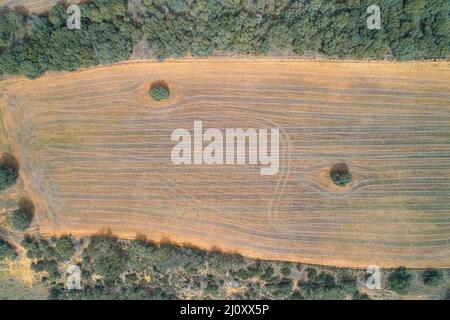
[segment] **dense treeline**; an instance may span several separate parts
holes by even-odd
[[[251,259],[235,254],[226,254],[219,251],[208,251],[168,244],[159,244],[137,240],[128,241],[107,237],[100,237],[77,239],[66,236],[47,240],[27,237],[20,244],[26,249],[28,258],[32,261],[31,268],[41,276],[42,281],[49,289],[49,298],[56,299],[260,299],[368,299],[366,283],[369,276],[364,269],[345,269],[307,265],[287,262],[267,261]],[[427,269],[423,270],[398,269],[382,271],[386,274],[383,284],[388,289],[399,294],[431,294],[435,297],[447,297],[450,278],[450,270]],[[77,290],[68,290],[67,285],[72,266],[77,266],[80,286]],[[9,255],[14,255],[14,251],[4,246]],[[380,291],[374,294],[379,297]]]
[[[450,50],[450,2],[446,0],[380,0],[376,2],[381,8],[381,30],[368,30],[367,25],[367,9],[374,1],[370,0],[336,1],[312,0],[145,0],[136,8],[128,8],[127,0],[97,0],[88,4],[80,4],[81,14],[81,30],[69,30],[66,26],[67,15],[65,6],[57,5],[44,15],[24,17],[14,13],[3,15],[0,20],[0,72],[23,75],[33,78],[48,70],[74,70],[78,68],[124,60],[131,56],[134,45],[143,39],[147,40],[150,52],[154,57],[161,58],[191,54],[195,56],[206,56],[219,53],[260,55],[275,54],[293,54],[297,55],[318,54],[333,57],[367,58],[382,59],[389,53],[399,60],[447,58]]]

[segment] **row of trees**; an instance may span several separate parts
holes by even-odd
[[[450,4],[447,0],[381,0],[377,1],[381,9],[381,30],[368,30],[367,25],[367,9],[373,2],[368,0],[351,1],[301,0],[254,0],[254,6],[248,7],[249,0],[145,0],[129,12],[127,0],[98,0],[88,4],[80,4],[81,14],[81,30],[69,30],[66,26],[67,15],[65,7],[59,4],[52,8],[48,14],[27,18],[11,13],[0,18],[0,47],[3,51],[0,57],[0,72],[25,75],[33,79],[47,70],[74,70],[78,68],[124,60],[130,57],[134,44],[146,38],[151,53],[158,58],[191,54],[198,56],[207,56],[219,52],[258,55],[290,53],[295,55],[318,54],[333,57],[373,58],[382,60],[389,51],[399,60],[447,58],[449,54],[450,34],[449,16]],[[26,20],[26,32],[22,29]]]

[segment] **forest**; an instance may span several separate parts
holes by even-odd
[[[335,58],[415,60],[430,59],[448,59],[450,50],[450,2],[446,0],[378,0],[377,4],[381,10],[381,29],[370,30],[367,26],[367,8],[373,4],[372,0],[333,1],[313,0],[145,0],[134,6],[128,5],[128,0],[97,0],[92,2],[80,4],[81,28],[72,30],[67,27],[67,20],[70,16],[64,4],[57,4],[45,14],[29,15],[12,10],[3,12],[0,17],[0,73],[26,76],[34,79],[46,71],[76,70],[80,68],[126,60],[130,58],[136,45],[145,41],[150,57],[160,59],[170,57],[224,55],[281,56],[305,56]]]

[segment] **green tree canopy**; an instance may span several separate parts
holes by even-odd
[[[157,86],[152,87],[149,92],[149,95],[154,99],[157,101],[168,99],[170,96],[170,90],[165,86],[161,85],[157,85]]]
[[[17,171],[13,168],[5,164],[1,164],[3,165],[0,165],[0,191],[2,191],[6,189],[15,183],[17,179],[18,175]]]
[[[396,269],[389,275],[388,280],[388,285],[390,289],[397,292],[401,294],[405,294],[410,286],[411,284],[412,276],[410,272],[405,268],[404,267],[400,267]]]
[[[2,239],[0,239],[0,261],[7,259],[14,259],[16,256],[17,255],[13,247],[7,242]]]
[[[127,256],[117,239],[106,237],[101,237],[97,238],[92,238],[91,242],[85,251],[93,269],[92,271],[104,277],[106,281],[112,281],[118,278],[120,274],[126,270],[127,260]]]
[[[344,186],[348,184],[352,181],[352,174],[349,172],[338,172],[340,171],[335,172],[331,171],[330,176],[333,182],[338,186]]]
[[[368,30],[367,25],[367,8],[374,3],[368,0],[353,1],[301,0],[259,1],[235,0],[231,1],[211,0],[143,0],[130,14],[127,9],[127,0],[98,0],[80,5],[82,16],[81,30],[68,30],[65,23],[68,17],[64,5],[58,4],[47,13],[34,17],[25,29],[23,17],[12,14],[4,15],[0,20],[0,73],[24,75],[34,79],[47,70],[74,70],[84,67],[115,62],[128,59],[133,54],[133,46],[145,39],[152,55],[157,58],[176,57],[191,54],[195,56],[206,56],[217,53],[261,55],[285,53],[300,55],[322,55],[327,57],[384,59],[388,52],[399,60],[448,58],[450,51],[450,23],[449,18],[450,4],[448,0],[427,1],[423,0],[378,0],[381,11],[381,30]],[[19,33],[27,33],[20,41],[10,41]]]
[[[430,286],[436,286],[441,282],[444,277],[443,273],[441,270],[437,269],[427,269],[422,272],[421,276],[423,281],[425,285]]]
[[[26,210],[22,209],[15,209],[10,216],[10,221],[12,226],[14,230],[23,232],[24,231],[29,227],[31,223],[33,218],[33,214],[30,212]]]

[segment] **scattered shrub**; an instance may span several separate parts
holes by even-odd
[[[74,255],[75,251],[75,246],[71,238],[67,236],[65,236],[60,238],[56,239],[55,243],[56,251],[57,252],[59,256],[59,260],[64,261],[68,260],[69,259]]]
[[[97,238],[92,238],[91,242],[86,249],[86,252],[89,259],[89,264],[94,272],[105,278],[105,280],[109,282],[118,280],[120,274],[126,270],[127,260],[127,256],[117,239],[106,237],[101,237]]]
[[[344,186],[350,183],[353,179],[352,175],[349,170],[348,166],[344,163],[337,163],[331,168],[330,173],[330,177],[334,184],[338,186]]]
[[[332,274],[324,272],[322,272],[317,276],[316,280],[320,287],[325,290],[330,290],[336,288],[337,286],[334,276]]]
[[[442,271],[437,269],[427,269],[422,272],[421,276],[423,281],[425,285],[430,286],[437,286],[442,280],[444,276]]]
[[[344,172],[346,173],[340,172],[332,172],[330,175],[331,178],[334,183],[339,186],[344,186],[348,184],[352,181],[352,174],[349,172]]]
[[[405,294],[410,286],[411,284],[412,276],[410,272],[405,268],[404,267],[400,267],[396,269],[389,275],[388,280],[388,285],[390,289],[397,292],[401,294]]]
[[[0,165],[0,192],[6,189],[15,183],[17,179],[18,175],[17,171],[13,168],[5,164],[1,164],[3,165]]]
[[[10,215],[10,220],[12,227],[14,230],[23,232],[24,231],[29,227],[31,223],[33,218],[33,214],[30,212],[26,210],[22,209],[17,209]]]
[[[281,268],[281,274],[286,277],[288,277],[291,273],[291,268],[289,266],[285,266]]]
[[[0,239],[0,261],[7,259],[14,259],[17,255],[17,254],[13,247],[7,242],[2,239]]]
[[[314,281],[317,275],[317,271],[316,269],[312,267],[309,267],[305,269],[305,270],[307,277],[308,281]]]
[[[357,285],[357,281],[355,277],[349,274],[345,273],[339,276],[339,286],[344,289],[347,290],[351,290],[356,289]]]
[[[268,267],[262,275],[260,275],[260,279],[267,282],[268,282],[269,280],[270,282],[274,275],[274,268],[272,267]]]
[[[156,85],[150,89],[149,94],[151,97],[157,101],[168,99],[170,96],[170,91],[166,86],[160,85]]]

